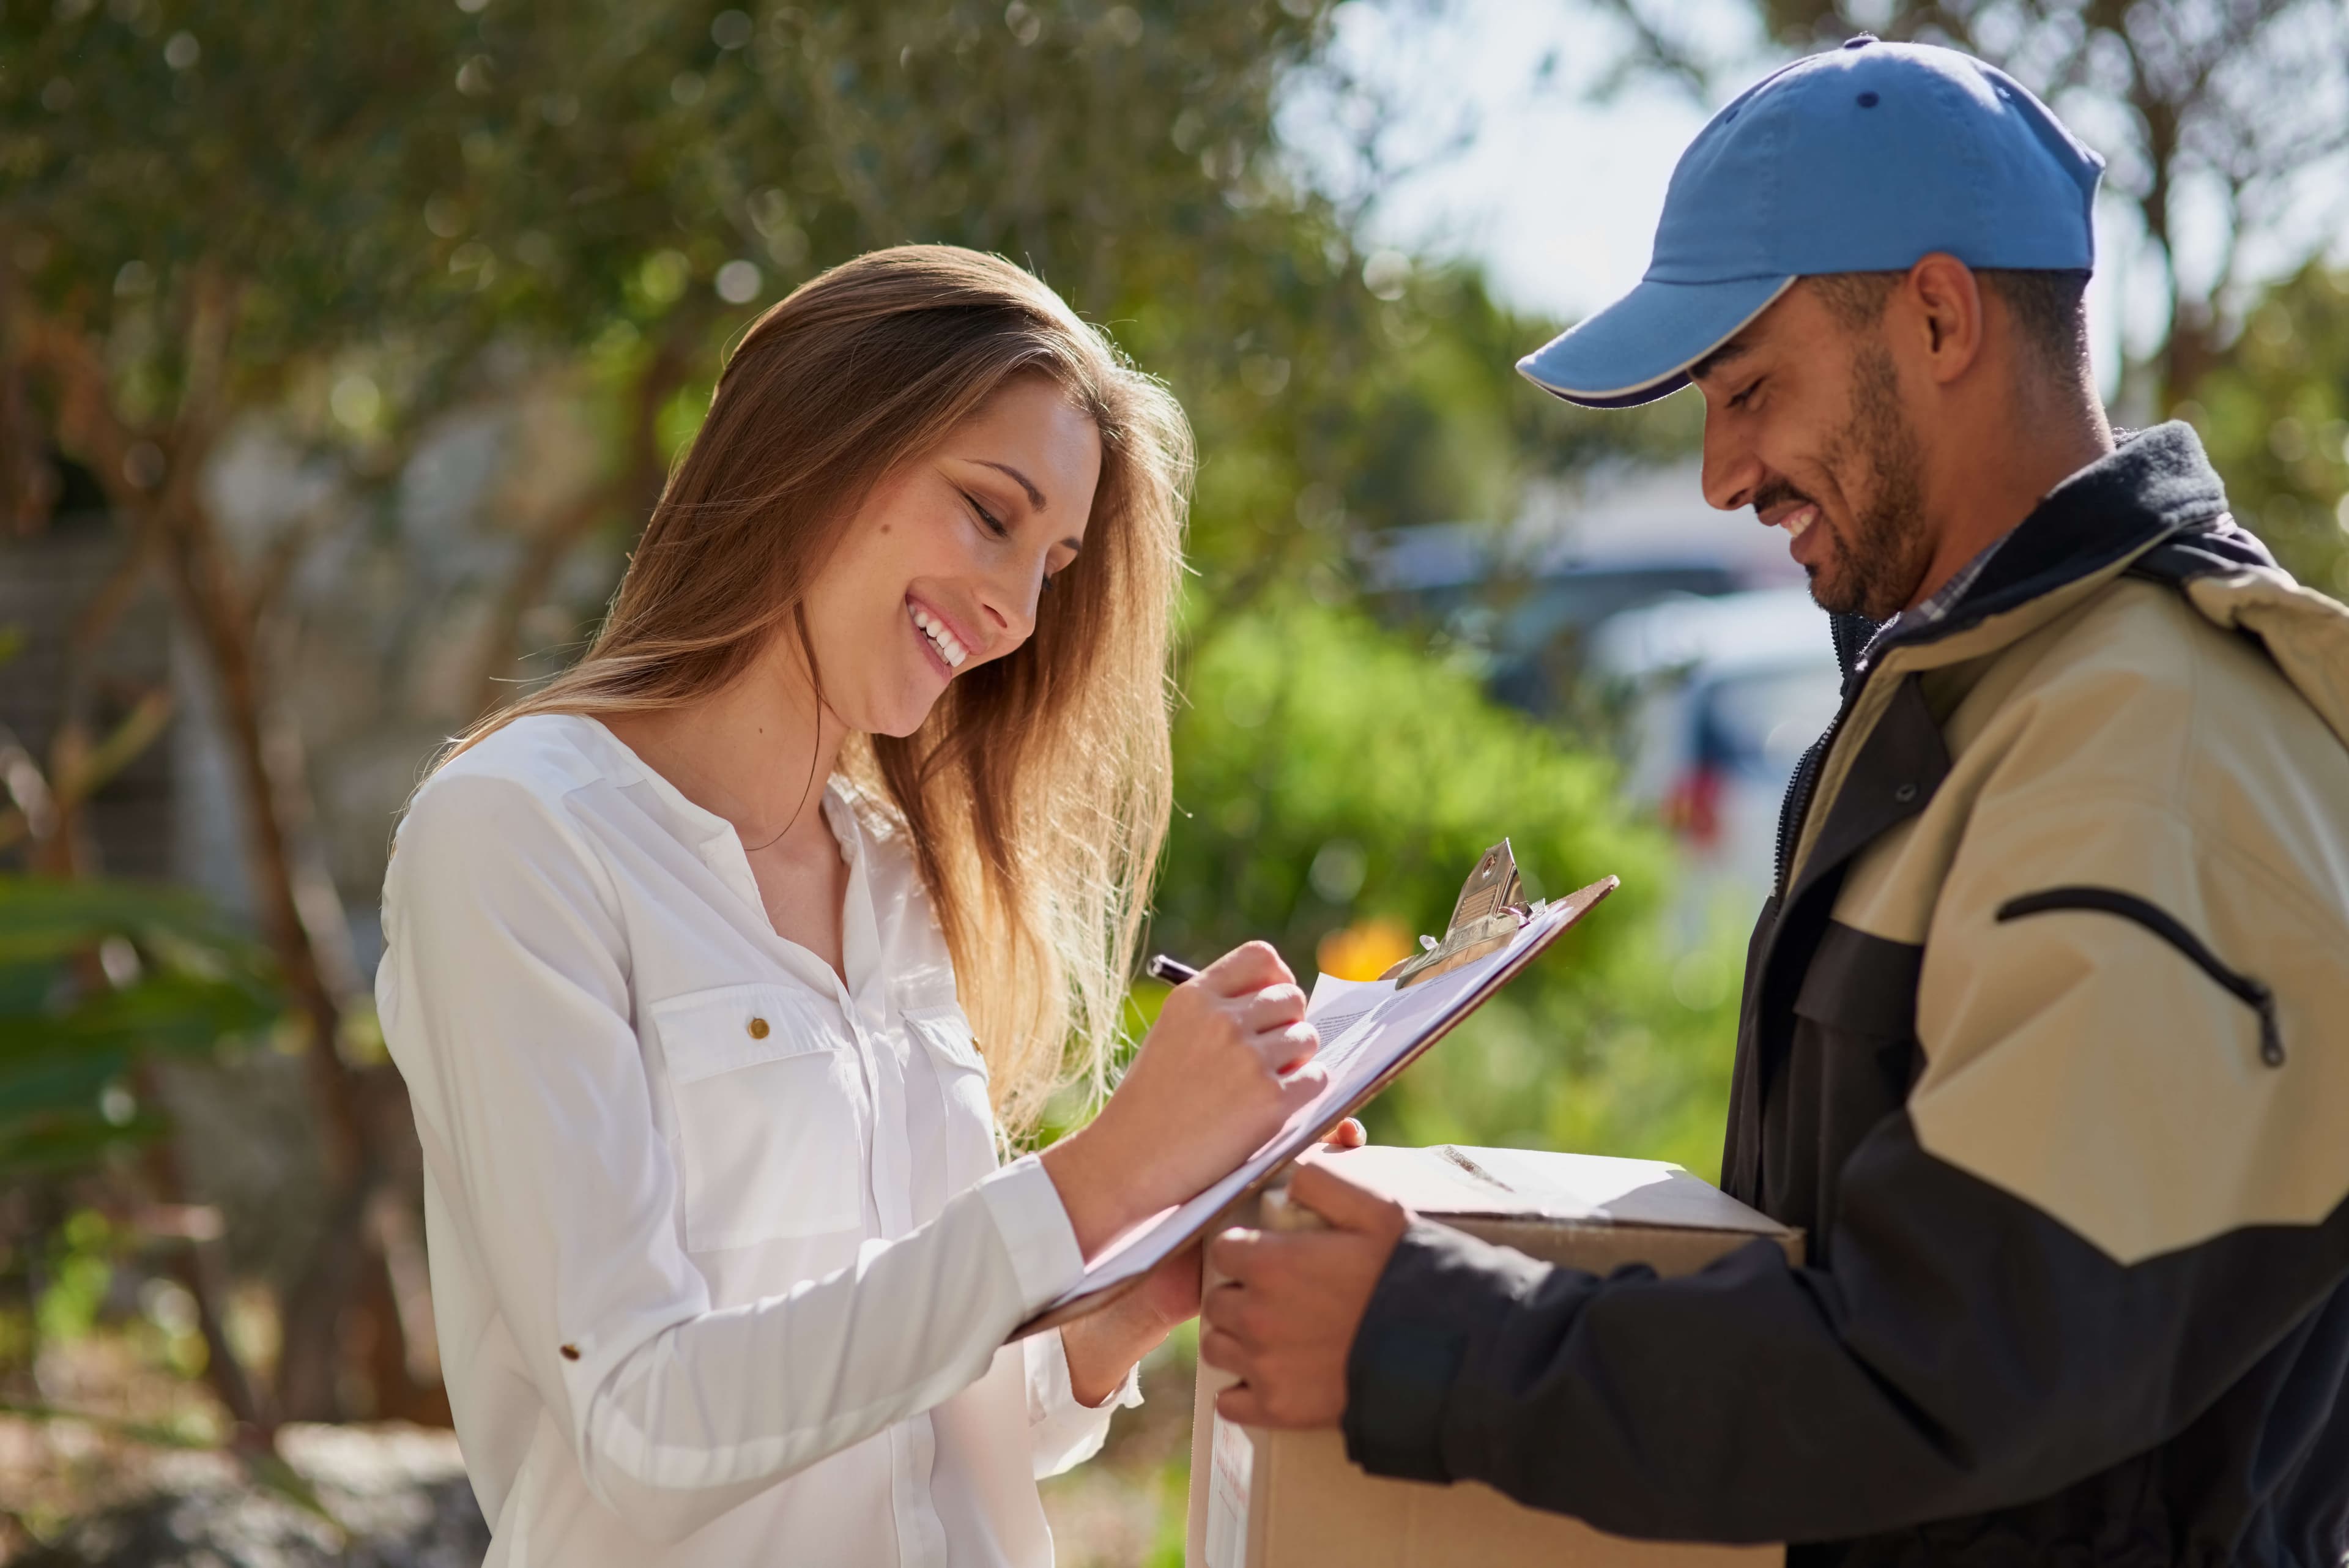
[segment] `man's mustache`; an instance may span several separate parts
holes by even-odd
[[[1816,505],[1816,500],[1782,478],[1774,478],[1759,487],[1753,495],[1751,504],[1758,517],[1782,504],[1787,502]]]

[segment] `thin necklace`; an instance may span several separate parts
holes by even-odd
[[[819,712],[816,729],[817,736],[815,744],[812,746],[807,780],[803,785],[802,794],[792,815],[773,836],[754,847],[746,847],[746,855],[756,855],[771,846],[792,829],[804,809],[812,786],[818,756],[822,749],[821,732],[823,718]]]

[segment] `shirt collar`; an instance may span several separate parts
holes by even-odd
[[[827,994],[838,990],[875,1027],[885,1023],[886,985],[882,964],[882,940],[874,906],[874,868],[861,821],[843,782],[836,777],[826,781],[818,806],[851,872],[843,914],[843,962],[851,984],[843,988],[827,965],[810,956],[803,981]],[[739,833],[725,818],[694,803],[599,721],[580,714],[601,763],[618,779],[642,782],[672,819],[678,835],[757,912],[761,926],[770,925]],[[794,958],[804,950],[783,943]]]
[[[1897,613],[1877,628],[1861,650],[1857,663],[1862,670],[1868,666],[1880,648],[1896,637],[1911,633],[1942,622],[1973,586],[2003,545],[2013,535],[2012,530],[1997,538],[1958,569],[1940,588],[1915,606]]]

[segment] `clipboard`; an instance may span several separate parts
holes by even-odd
[[[1460,993],[1433,1003],[1435,1014],[1402,1042],[1385,1042],[1357,1082],[1332,1081],[1334,1092],[1306,1116],[1286,1126],[1226,1177],[1187,1202],[1146,1220],[1102,1250],[1073,1287],[1013,1332],[1014,1340],[1065,1324],[1111,1304],[1135,1288],[1156,1263],[1220,1227],[1226,1214],[1276,1180],[1296,1157],[1319,1143],[1341,1121],[1360,1109],[1620,885],[1609,875],[1555,902],[1526,904],[1511,848],[1506,838],[1485,853],[1464,885],[1444,938],[1380,977],[1395,981],[1397,998],[1517,945],[1506,960]],[[1230,1189],[1210,1207],[1203,1200],[1226,1187]]]

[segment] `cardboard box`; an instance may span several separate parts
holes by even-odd
[[[1630,1541],[1606,1534],[1569,1517],[1529,1509],[1477,1482],[1439,1486],[1371,1477],[1349,1461],[1337,1431],[1289,1432],[1240,1428],[1214,1415],[1213,1399],[1231,1378],[1202,1363],[1195,1391],[1187,1568],[1411,1568],[1466,1562],[1482,1568],[1755,1568],[1784,1562],[1784,1548]],[[1370,1147],[1327,1158],[1349,1178],[1399,1199],[1423,1217],[1545,1261],[1603,1273],[1637,1262],[1668,1276],[1693,1272],[1758,1237],[1772,1238],[1799,1262],[1803,1238],[1674,1166],[1655,1162],[1501,1149]],[[1254,1224],[1253,1204],[1223,1223]]]

